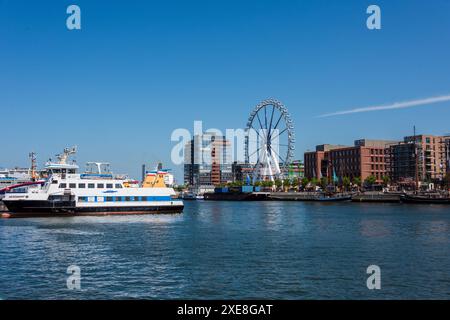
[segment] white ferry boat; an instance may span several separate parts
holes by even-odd
[[[54,216],[88,215],[136,214],[159,213],[181,213],[184,206],[182,200],[176,199],[176,194],[173,188],[168,188],[164,184],[162,175],[156,175],[152,183],[147,183],[147,187],[131,184],[128,178],[114,176],[109,170],[109,163],[88,163],[91,169],[82,174],[78,173],[79,166],[75,163],[67,163],[68,156],[76,152],[76,148],[70,149],[66,148],[62,154],[57,156],[59,162],[48,162],[45,167],[48,174],[48,179],[42,186],[38,185],[27,188],[26,192],[10,192],[6,193],[3,201],[12,216],[41,216],[45,215]]]

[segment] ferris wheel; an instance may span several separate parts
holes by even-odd
[[[253,170],[253,181],[273,180],[282,178],[293,158],[295,147],[295,136],[293,122],[287,108],[279,101],[272,99],[268,99],[263,101],[255,107],[249,116],[246,129],[245,144],[245,159],[246,163],[254,165]]]

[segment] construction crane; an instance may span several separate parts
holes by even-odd
[[[39,178],[37,172],[37,166],[36,162],[37,158],[36,157],[36,153],[33,151],[29,153],[29,157],[31,162],[30,172],[31,170],[31,177],[32,181],[36,181]]]

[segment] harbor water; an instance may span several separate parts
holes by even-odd
[[[7,219],[0,219],[0,299],[408,299],[450,299],[450,206],[435,205],[290,202],[230,202],[186,201],[183,214],[163,215]],[[366,272],[369,265],[378,265],[381,271],[381,290],[369,290],[366,283],[369,276]],[[80,269],[79,288],[67,288],[68,267],[75,265]]]

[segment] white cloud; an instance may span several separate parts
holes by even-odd
[[[318,116],[319,117],[328,117],[340,115],[351,114],[356,113],[378,111],[383,110],[400,109],[414,107],[416,106],[432,104],[441,102],[450,101],[450,95],[443,95],[445,96],[440,96],[414,100],[394,103],[387,105],[372,106],[352,109],[348,110],[339,111]]]

